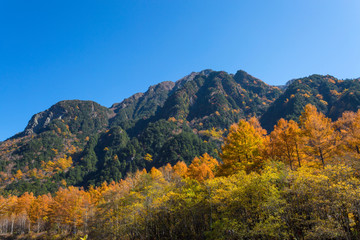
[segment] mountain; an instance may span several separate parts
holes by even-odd
[[[43,112],[34,115],[29,122],[22,135],[38,134],[44,131],[50,127],[56,120],[60,120],[64,124],[69,126],[69,131],[73,133],[81,133],[85,134],[100,130],[108,126],[108,122],[111,111],[95,102],[89,101],[71,100],[73,101],[62,101],[57,103],[47,110]]]
[[[191,81],[186,83],[183,87],[170,96],[159,111],[157,118],[161,118],[166,119],[172,117],[190,122],[190,126],[200,129],[208,129],[214,127],[221,128],[225,128],[242,118],[250,116],[261,116],[270,103],[274,101],[279,96],[281,92],[278,88],[270,86],[240,70],[235,76],[230,75],[225,72],[213,72],[206,77],[200,75],[196,77]]]
[[[312,103],[322,112],[335,119],[347,110],[356,111],[360,105],[360,86],[359,79],[347,80],[340,80],[328,75],[315,75],[290,81],[285,87],[271,86],[241,70],[234,74],[229,74],[223,71],[204,70],[200,72],[194,72],[175,82],[167,81],[152,86],[144,93],[137,93],[119,103],[114,103],[109,109],[91,101],[72,100],[62,101],[42,112],[34,115],[30,120],[24,131],[14,136],[0,144],[0,186],[4,194],[8,193],[19,194],[29,191],[39,194],[56,191],[59,186],[71,185],[80,186],[98,185],[105,181],[118,181],[130,173],[143,168],[150,170],[153,166],[158,167],[169,163],[174,164],[178,161],[183,161],[189,164],[193,158],[206,152],[217,158],[221,143],[221,136],[231,124],[242,118],[258,117],[265,128],[270,131],[279,118],[283,118],[296,120],[307,103]]]
[[[304,108],[309,103],[316,106],[321,112],[335,120],[345,111],[357,111],[360,105],[360,79],[346,80],[341,80],[329,75],[311,75],[311,76],[303,78],[291,80],[283,94],[278,98],[274,102],[261,117],[260,120],[262,126],[268,130],[272,130],[273,127],[280,118],[297,120]]]
[[[158,107],[162,107],[167,99],[172,93],[181,88],[188,82],[193,80],[197,76],[208,76],[213,70],[204,70],[200,72],[194,72],[175,82],[170,81],[162,82],[156,85],[152,86],[144,93],[138,93],[124,100],[120,103],[116,103],[112,105],[110,109],[116,114],[111,120],[111,126],[120,126],[124,128],[128,128],[138,120],[141,119],[148,118],[153,115],[154,115]]]

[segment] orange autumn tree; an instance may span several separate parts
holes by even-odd
[[[341,142],[342,148],[341,147],[342,154],[352,154],[359,155],[360,153],[360,111],[359,109],[356,113],[354,112],[345,112],[343,113],[341,118],[338,119],[335,123],[336,126],[340,133]]]
[[[268,132],[264,129],[263,129],[258,119],[259,118],[253,117],[251,117],[248,121],[249,124],[254,127],[255,131],[260,135],[258,136],[265,137],[267,133]]]
[[[2,213],[3,211],[3,215],[9,220],[10,224],[10,233],[13,234],[14,232],[15,221],[17,217],[17,205],[18,197],[10,195],[6,200],[4,204],[4,209],[1,210]]]
[[[23,176],[24,175],[20,169],[18,170],[17,170],[16,174],[13,176],[17,179],[20,180]]]
[[[262,157],[262,150],[264,146],[264,132],[254,126],[248,122],[244,120],[240,120],[238,124],[233,124],[230,128],[228,136],[224,139],[224,144],[222,147],[222,153],[220,155],[224,163],[220,166],[219,175],[229,175],[234,173],[239,170],[244,170],[248,172],[261,168],[263,158]]]
[[[51,223],[55,224],[62,227],[62,229],[70,229],[75,232],[76,232],[79,227],[86,226],[89,213],[91,213],[93,205],[92,205],[89,193],[81,189],[74,187],[70,186],[69,188],[59,188],[49,208],[49,215]]]
[[[26,192],[18,198],[17,203],[15,209],[16,214],[18,219],[20,223],[20,228],[24,231],[27,227],[29,232],[31,231],[31,222],[29,218],[30,207],[36,198],[34,197],[33,193],[30,193]]]
[[[164,178],[166,181],[170,181],[172,180],[174,176],[174,172],[173,168],[169,162],[168,164],[167,164],[160,169],[162,173]]]
[[[294,169],[297,164],[297,167],[301,167],[301,154],[300,149],[302,145],[301,131],[296,122],[292,120],[288,121],[282,118],[281,118],[275,126],[273,131],[271,132],[270,137],[269,146],[268,144],[269,151],[268,155],[273,158],[284,162],[290,165],[290,169]]]
[[[331,119],[327,118],[323,113],[317,111],[316,107],[310,104],[305,106],[304,111],[300,117],[300,125],[304,142],[305,142],[304,151],[309,161],[318,160],[320,161],[322,166],[324,167],[328,159],[335,153],[337,145],[337,135],[332,124]]]
[[[181,177],[185,177],[187,173],[188,169],[187,165],[182,161],[180,161],[176,163],[173,168],[175,174]]]
[[[153,166],[150,172],[150,175],[153,180],[159,181],[163,181],[164,179],[164,177],[161,171],[154,167]]]
[[[48,219],[47,214],[49,210],[49,206],[52,202],[52,198],[50,194],[46,195],[43,195],[39,196],[33,201],[29,207],[29,216],[31,223],[35,225],[36,227],[36,232],[39,233],[42,229],[42,228],[45,224],[45,223]]]
[[[192,162],[188,167],[187,176],[193,179],[195,179],[201,182],[205,181],[205,180],[214,178],[216,170],[219,165],[218,161],[214,158],[209,155],[209,154],[205,153],[200,157],[195,157]]]

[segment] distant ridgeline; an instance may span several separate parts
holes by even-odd
[[[27,191],[37,195],[57,191],[60,186],[82,186],[86,188],[92,185],[99,186],[105,181],[109,182],[122,180],[129,173],[144,169],[149,171],[153,166],[158,168],[169,163],[174,166],[179,160],[189,165],[193,159],[206,153],[218,159],[223,137],[227,134],[229,127],[241,119],[249,119],[255,115],[265,129],[270,131],[280,118],[297,121],[305,106],[310,103],[327,116],[336,121],[344,111],[357,111],[360,105],[360,79],[346,80],[339,80],[331,76],[314,75],[304,78],[293,80],[285,86],[279,87],[271,86],[243,71],[238,71],[235,75],[220,71],[205,70],[200,72],[193,73],[175,82],[168,81],[152,86],[144,93],[138,93],[108,108],[91,101],[71,100],[58,102],[50,108],[33,116],[24,131],[14,136],[0,144],[0,183],[2,194],[20,195]]]

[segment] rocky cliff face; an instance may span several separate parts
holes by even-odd
[[[25,136],[26,135],[30,135],[35,133],[39,133],[40,129],[42,129],[46,127],[50,122],[52,120],[55,118],[56,119],[61,119],[61,118],[64,113],[58,113],[60,112],[55,113],[55,117],[54,114],[54,112],[47,110],[46,111],[36,114],[32,117],[24,131]]]
[[[29,122],[22,135],[26,135],[37,134],[45,130],[50,123],[55,120],[61,120],[68,125],[73,132],[85,130],[87,124],[93,125],[95,131],[102,128],[107,126],[109,116],[111,115],[111,111],[95,102],[91,101],[71,100],[68,100],[59,102],[48,109],[44,111],[34,115]]]

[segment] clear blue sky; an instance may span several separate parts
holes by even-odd
[[[333,75],[339,78],[360,78],[360,0],[354,0],[256,0],[213,1],[209,0],[165,0],[65,1],[32,1],[2,0],[0,6],[0,140],[3,140],[24,129],[32,115],[48,108],[60,100],[69,99],[93,100],[107,107],[135,93],[144,91],[151,85],[168,80],[176,80],[191,72],[208,68],[235,73],[238,69],[242,69],[270,84],[276,85],[283,84],[288,80],[316,73]]]

